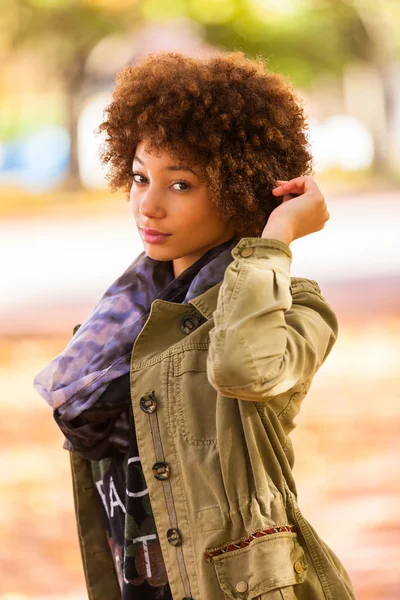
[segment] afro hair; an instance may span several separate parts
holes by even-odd
[[[196,58],[173,52],[157,52],[141,58],[135,65],[126,67],[118,73],[111,103],[105,108],[104,119],[97,131],[105,133],[105,141],[100,153],[101,162],[108,165],[107,178],[113,191],[121,189],[129,194],[133,179],[132,166],[137,144],[145,139],[148,150],[166,149],[177,158],[191,159],[198,167],[208,186],[211,202],[217,213],[233,223],[237,238],[260,236],[271,212],[282,200],[271,195],[277,180],[287,180],[312,173],[312,158],[306,133],[307,125],[301,103],[296,96],[290,83],[281,75],[268,71],[266,61],[260,57],[253,59],[247,58],[242,51],[230,52],[217,52],[208,58]]]

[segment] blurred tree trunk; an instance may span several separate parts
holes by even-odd
[[[383,21],[377,14],[374,20],[370,19],[366,20],[361,13],[365,25],[369,33],[371,42],[366,49],[366,56],[370,63],[375,69],[380,81],[383,94],[385,117],[384,127],[379,131],[375,132],[375,152],[374,169],[377,174],[382,174],[388,177],[391,175],[389,147],[388,141],[389,131],[389,124],[392,118],[392,113],[395,101],[394,97],[394,88],[389,66],[389,54],[386,40],[387,36],[387,29],[384,25]]]
[[[384,126],[373,132],[375,149],[375,155],[373,168],[376,173],[392,178],[394,174],[391,163],[389,140],[390,127],[393,121],[396,101],[394,80],[391,62],[391,56],[393,56],[394,31],[391,30],[391,25],[385,17],[381,7],[378,2],[372,10],[361,3],[353,0],[345,0],[355,8],[366,34],[358,39],[363,41],[361,49],[364,60],[375,70],[381,86],[385,113]]]
[[[69,191],[76,191],[82,188],[79,170],[78,149],[78,122],[82,105],[82,91],[85,75],[85,66],[88,54],[81,52],[74,55],[72,59],[64,71],[65,109],[66,125],[70,139],[70,159],[67,173],[63,187]]]

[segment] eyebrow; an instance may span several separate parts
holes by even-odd
[[[195,176],[199,176],[189,167],[184,165],[170,165],[165,167],[167,170],[172,171],[188,171],[192,172]],[[145,166],[144,162],[137,156],[135,155],[133,162],[136,160],[138,162],[143,166]]]

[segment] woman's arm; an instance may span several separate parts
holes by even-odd
[[[235,259],[227,268],[219,293],[217,307],[214,313],[214,327],[210,332],[210,345],[207,361],[207,375],[212,386],[223,395],[248,400],[262,401],[284,392],[315,374],[330,352],[338,336],[338,321],[333,310],[323,297],[316,281],[289,277],[292,254],[288,245],[283,240],[264,238],[243,238],[231,252]]]
[[[210,345],[207,361],[207,372],[210,383],[224,395],[249,400],[265,400],[279,395],[313,377],[330,352],[337,338],[338,322],[335,313],[322,295],[317,282],[302,278],[290,278],[290,269],[293,255],[288,245],[294,240],[322,229],[330,217],[323,194],[311,176],[304,176],[288,181],[278,181],[278,186],[272,190],[275,196],[283,196],[282,202],[271,213],[260,238],[243,238],[232,251],[234,260],[226,270],[214,314],[215,327],[210,332]]]

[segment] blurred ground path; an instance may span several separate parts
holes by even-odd
[[[367,322],[341,322],[340,335],[331,353],[316,375],[296,420],[297,426],[291,436],[296,456],[294,470],[298,491],[299,504],[305,516],[339,557],[349,572],[357,591],[357,600],[398,600],[400,596],[400,481],[398,475],[400,460],[400,394],[398,360],[400,353],[400,319],[386,319],[384,315],[377,314]],[[0,600],[87,600],[73,512],[73,499],[68,453],[62,449],[63,439],[53,420],[50,409],[33,388],[32,381],[35,374],[66,346],[70,334],[60,337],[4,338],[0,345],[0,460],[0,538]]]
[[[74,211],[58,207],[54,214],[28,219],[3,219],[0,223],[0,254],[8,258],[2,269],[2,287],[5,292],[0,297],[0,334],[64,332],[64,324],[69,318],[81,322],[111,283],[124,271],[139,253],[143,251],[143,246],[128,204],[110,202],[106,208],[77,216]],[[342,307],[356,312],[370,303],[375,309],[378,302],[388,311],[396,310],[400,289],[400,237],[399,233],[400,213],[400,193],[390,193],[326,199],[331,217],[323,230],[295,241],[291,245],[293,256],[291,274],[317,280],[339,312]],[[382,298],[382,287],[391,292]]]

